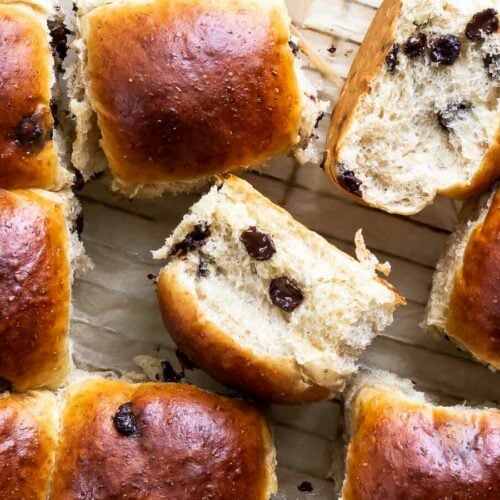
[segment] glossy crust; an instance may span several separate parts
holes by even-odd
[[[5,189],[34,187],[48,189],[61,188],[62,181],[55,148],[52,138],[54,123],[50,109],[53,63],[48,35],[39,15],[26,5],[2,3],[0,8],[0,187]]]
[[[496,369],[500,369],[500,191],[496,191],[489,210],[484,222],[478,224],[471,235],[464,253],[461,267],[457,272],[452,292],[450,298],[448,314],[446,325],[446,333],[471,352],[480,360],[489,364]]]
[[[14,395],[0,398],[0,497],[4,500],[44,500],[48,497],[50,477],[53,469],[57,439],[57,416],[55,410],[55,397],[47,393],[28,393],[21,395]]]
[[[365,94],[370,93],[369,84],[385,64],[385,57],[396,40],[396,23],[401,10],[402,0],[385,0],[377,12],[352,66],[339,100],[334,109],[327,142],[327,149],[324,162],[325,172],[330,180],[339,187],[343,189],[338,180],[337,159],[345,138],[350,128],[355,116],[357,105]],[[468,184],[457,184],[437,193],[454,198],[463,199],[483,193],[494,181],[500,178],[500,124],[497,132],[476,173]],[[358,201],[364,201],[360,197],[353,195]]]
[[[346,481],[343,490],[343,500],[387,500],[408,498],[423,499],[460,499],[497,500],[500,496],[500,411],[493,409],[471,409],[463,407],[440,407],[406,397],[400,392],[391,388],[376,386],[361,389],[357,395],[351,412],[352,437],[348,448]]]
[[[300,404],[331,399],[336,391],[303,381],[299,369],[291,359],[278,359],[257,355],[231,338],[231,336],[205,317],[198,304],[198,299],[180,278],[182,272],[176,271],[176,266],[183,266],[182,260],[170,264],[161,271],[158,280],[158,296],[163,319],[169,333],[180,348],[184,352],[200,367],[222,382],[241,391],[250,393],[266,401],[283,404]],[[338,389],[343,389],[343,384]]]
[[[91,498],[97,500],[115,498],[192,500],[204,498],[254,500],[267,499],[274,490],[274,450],[265,419],[253,406],[240,400],[232,400],[204,392],[192,386],[179,384],[146,384],[136,385],[115,381],[94,380],[82,383],[70,389],[63,416],[60,446],[52,493],[52,500]],[[130,402],[138,430],[137,435],[127,436],[119,434],[112,420],[119,407]]]
[[[67,335],[69,323],[70,291],[70,280],[68,231],[62,204],[35,191],[0,191],[0,338],[2,345],[0,352],[0,376],[8,380],[20,391],[44,386],[55,387],[61,382],[68,370],[68,356]]]
[[[289,46],[289,19],[282,0],[156,0],[148,3],[127,1],[98,7],[81,17],[81,30],[87,46],[87,73],[92,105],[97,113],[99,126],[103,136],[102,144],[112,171],[120,180],[130,183],[148,183],[195,179],[261,163],[268,158],[287,151],[300,140],[298,134],[301,117],[301,98],[294,67],[294,58]],[[127,57],[121,57],[123,47],[127,48]]]

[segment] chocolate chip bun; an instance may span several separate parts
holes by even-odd
[[[88,179],[95,171],[109,167],[113,176],[112,187],[129,196],[154,197],[165,191],[177,192],[194,189],[218,174],[258,165],[277,155],[296,151],[304,161],[312,159],[305,150],[317,121],[326,105],[318,100],[315,89],[305,80],[291,46],[290,20],[283,0],[209,0],[99,1],[77,0],[79,38],[75,44],[79,57],[79,67],[74,69],[72,109],[77,122],[77,137],[74,145],[73,162]]]
[[[400,379],[389,373],[375,371],[364,374],[357,379],[349,390],[346,410],[349,433],[345,478],[341,498],[345,500],[372,499],[388,500],[401,498],[430,499],[445,498],[495,500],[500,497],[500,411],[496,408],[475,408],[464,406],[442,406],[433,402],[424,394],[415,390],[409,380]]]
[[[403,300],[389,284],[376,275],[376,258],[367,252],[358,236],[360,262],[340,251],[318,235],[308,230],[242,180],[229,176],[194,205],[160,251],[154,253],[155,258],[168,260],[158,278],[158,296],[167,329],[183,352],[214,377],[233,387],[266,400],[283,403],[302,403],[327,399],[344,387],[346,378],[355,371],[358,358],[374,337],[392,322],[392,312]]]
[[[498,28],[498,1],[489,0],[385,0],[378,11],[353,65],[349,77],[333,114],[324,166],[329,179],[358,199],[386,211],[406,215],[418,212],[431,203],[438,194],[456,198],[468,197],[484,190],[500,176],[500,34]]]
[[[58,93],[55,75],[55,67],[48,27],[48,21],[56,29],[58,22],[51,2],[35,1],[19,2],[3,0],[0,5],[0,188],[8,189],[19,188],[28,188],[59,189],[71,181],[72,176],[65,168],[64,151],[64,142],[54,122],[53,113],[55,109],[52,105]]]
[[[24,190],[10,191],[0,190],[0,377],[7,380],[17,390],[21,391],[32,388],[44,387],[55,388],[62,382],[69,369],[68,336],[70,311],[72,274],[82,261],[83,248],[72,230],[76,223],[79,206],[75,199],[65,193],[51,193],[38,190]]]
[[[496,370],[500,369],[500,193],[497,185],[491,192],[484,195],[479,199],[466,205],[461,215],[462,220],[451,237],[446,251],[438,264],[425,320],[423,326],[430,331],[439,335],[444,335],[472,353],[476,358]]]
[[[264,417],[254,406],[241,400],[231,399],[207,393],[190,385],[176,384],[131,384],[119,381],[89,380],[70,386],[64,397],[65,405],[62,418],[57,462],[53,480],[51,498],[55,500],[128,498],[139,499],[171,499],[186,500],[215,498],[223,500],[267,500],[276,490],[274,446]]]

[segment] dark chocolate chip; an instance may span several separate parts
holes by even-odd
[[[336,53],[337,49],[333,44],[327,49],[329,53],[334,54]]]
[[[320,113],[317,118],[315,124],[314,128],[316,129],[318,128],[321,121],[324,118],[325,114],[324,112],[320,112]]]
[[[157,276],[151,273],[147,275],[148,280],[154,281],[156,283],[157,280]]]
[[[314,489],[312,484],[308,481],[304,481],[297,486],[298,490],[302,492],[306,492],[308,493],[313,492]]]
[[[210,273],[209,270],[208,263],[205,261],[200,260],[198,267],[198,273],[197,273],[199,277],[208,277]]]
[[[210,237],[211,232],[209,226],[205,224],[197,224],[194,228],[181,242],[175,244],[170,254],[172,256],[176,256],[181,257],[186,256],[188,252],[196,249],[203,246],[206,242],[207,238]]]
[[[256,227],[250,227],[240,235],[240,240],[244,245],[249,255],[254,259],[260,261],[265,261],[270,260],[276,251],[272,237],[268,234],[258,231]]]
[[[296,56],[297,55],[299,50],[298,46],[294,41],[290,40],[288,43],[291,50],[294,56]]]
[[[73,191],[76,192],[80,191],[84,188],[85,184],[85,181],[83,176],[79,170],[75,170],[74,173],[75,174],[74,181],[72,188]]]
[[[177,373],[169,361],[162,361],[161,364],[163,379],[165,382],[169,382],[176,383],[182,380],[186,376],[182,371]]]
[[[280,277],[272,280],[270,286],[270,294],[273,304],[285,311],[290,313],[294,311],[297,307],[301,305],[304,299],[303,293],[296,282],[292,279],[287,277]]]
[[[16,142],[30,153],[36,153],[42,150],[46,143],[51,137],[52,129],[47,129],[44,120],[43,112],[37,112],[32,115],[23,118],[16,128],[14,133]]]
[[[193,370],[198,369],[198,366],[184,353],[179,349],[176,349],[175,353],[177,358],[182,366],[183,370]]]
[[[408,39],[404,45],[403,50],[406,56],[410,58],[415,58],[424,54],[425,49],[427,42],[427,35],[424,33],[418,33],[408,38]]]
[[[477,41],[497,31],[499,27],[498,13],[494,8],[489,8],[477,13],[476,13],[466,27],[465,34],[470,41]]]
[[[488,53],[484,59],[484,65],[488,72],[491,78],[500,79],[500,54],[494,54]]]
[[[430,56],[432,61],[444,65],[453,65],[460,55],[461,49],[461,41],[454,35],[448,34],[431,40],[429,45],[430,47]]]
[[[362,187],[362,181],[357,178],[355,174],[352,170],[348,170],[343,164],[340,164],[338,168],[340,172],[337,179],[341,187],[353,194],[360,197],[362,196],[361,185]]]
[[[118,433],[128,437],[140,435],[137,424],[136,417],[133,412],[133,405],[132,401],[124,404],[119,407],[117,412],[113,417],[114,426]]]
[[[71,33],[62,23],[53,21],[49,21],[48,24],[50,32],[51,40],[51,46],[55,55],[56,53],[61,60],[65,59],[68,51],[68,43],[67,36]]]
[[[386,59],[387,70],[391,73],[394,73],[398,64],[399,44],[395,43],[392,47],[389,53],[387,54]]]
[[[472,107],[472,103],[465,101],[459,103],[455,102],[451,103],[443,110],[438,113],[438,120],[442,128],[448,131],[453,130],[453,125],[456,121],[463,120],[466,118]]]

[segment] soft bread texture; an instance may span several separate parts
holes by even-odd
[[[423,326],[437,334],[446,335],[460,346],[470,351],[476,358],[494,369],[500,369],[500,193],[498,186],[475,202],[466,206],[462,215],[462,221],[451,237],[444,255],[438,264],[426,317]]]
[[[216,174],[259,165],[272,157],[297,149],[305,161],[311,159],[306,146],[311,137],[318,117],[326,105],[317,99],[316,92],[300,73],[300,67],[289,46],[290,20],[283,0],[155,0],[146,2],[133,0],[98,1],[78,0],[78,36],[75,47],[80,62],[71,75],[72,109],[78,126],[72,161],[86,178],[108,166],[113,174],[112,188],[130,196],[154,197],[165,191],[177,192],[198,189]],[[122,57],[123,47],[127,48],[127,57]]]
[[[0,497],[4,500],[47,500],[50,489],[50,480],[54,465],[57,443],[57,428],[58,418],[56,404],[56,398],[50,393],[28,393],[21,395],[0,395]]]
[[[1,0],[0,6],[0,188],[8,189],[19,188],[40,188],[52,190],[60,189],[71,181],[72,176],[65,167],[63,143],[58,131],[54,129],[54,121],[51,111],[51,101],[57,86],[55,76],[54,62],[51,51],[47,22],[55,15],[52,2],[48,1],[18,2]]]
[[[127,498],[142,499],[172,499],[185,500],[211,498],[226,500],[266,500],[276,491],[274,446],[264,417],[250,404],[240,400],[233,400],[207,393],[193,386],[178,384],[130,384],[119,381],[89,380],[70,387],[64,397],[65,405],[61,425],[60,442],[51,498],[55,500]],[[121,434],[114,423],[114,418],[122,405],[128,406],[136,432],[129,435]]]
[[[69,370],[68,335],[71,295],[71,283],[73,272],[85,260],[81,243],[71,233],[73,221],[80,206],[71,196],[63,193],[51,193],[38,190],[26,190],[8,191],[0,190],[0,337],[2,345],[0,352],[0,377],[7,379],[15,389],[21,391],[31,388],[45,387],[54,388],[60,384]]]
[[[346,378],[356,370],[356,360],[376,335],[392,322],[392,312],[402,300],[394,289],[376,274],[373,256],[360,247],[360,253],[366,253],[361,263],[340,251],[326,241],[297,222],[286,212],[269,201],[243,180],[230,176],[193,206],[161,250],[154,253],[155,258],[170,259],[158,278],[158,295],[164,319],[169,332],[182,350],[207,372],[231,386],[266,400],[284,403],[299,403],[327,399],[343,388]],[[270,282],[277,277],[290,277],[300,288],[305,300],[292,312],[286,312],[272,303],[270,296]],[[252,226],[272,237],[276,252],[268,261],[257,261],[250,256],[239,237]],[[210,234],[204,243],[180,258],[172,255],[177,247],[196,226],[208,226]]]
[[[431,203],[437,194],[453,197],[467,197],[485,190],[500,175],[500,72],[493,62],[487,69],[485,61],[488,56],[500,62],[500,35],[497,31],[478,41],[469,41],[465,35],[466,27],[475,14],[488,8],[498,8],[498,1],[488,0],[385,0],[377,13],[353,65],[349,77],[333,114],[325,160],[325,170],[331,180],[365,202],[386,211],[402,214],[414,214]],[[411,58],[405,54],[405,43],[410,37],[422,33],[427,34],[427,45],[437,37],[452,34],[461,40],[461,55],[451,66],[430,61],[430,48],[423,49],[424,54]],[[395,45],[399,46],[394,72],[389,71],[386,59]],[[458,112],[446,111],[449,106],[463,106]],[[443,113],[447,128],[440,124],[439,113]]]
[[[364,374],[354,382],[348,394],[347,412],[350,437],[347,454],[346,475],[341,498],[345,500],[372,499],[390,500],[404,498],[433,499],[444,498],[494,500],[500,498],[500,410],[493,408],[474,408],[463,406],[446,407],[430,402],[424,394],[414,390],[410,381],[400,379],[390,374],[377,371]]]

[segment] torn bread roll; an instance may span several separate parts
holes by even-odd
[[[295,151],[304,162],[316,156],[314,144],[307,150],[308,143],[314,140],[313,131],[326,106],[302,74],[290,33],[290,19],[283,0],[207,0],[99,1],[77,0],[78,36],[74,45],[79,59],[71,77],[72,109],[78,126],[72,161],[87,179],[97,171],[109,167],[113,177],[112,188],[130,196],[155,197],[166,191],[176,192],[196,189],[217,174],[260,165],[271,157]]]
[[[274,445],[265,419],[255,406],[241,400],[231,399],[207,393],[193,386],[180,384],[131,384],[119,381],[89,380],[70,386],[63,396],[64,402],[57,461],[52,484],[51,498],[68,500],[85,498],[100,499],[118,498],[191,500],[213,498],[232,500],[268,500],[276,490]]]
[[[408,215],[418,212],[431,203],[438,194],[456,198],[468,197],[483,191],[500,176],[500,33],[498,29],[498,1],[489,0],[385,0],[378,11],[356,58],[333,114],[324,166],[328,177],[336,184],[368,204],[389,212]]]
[[[0,188],[8,189],[21,188],[39,188],[51,190],[57,190],[70,183],[73,175],[67,170],[65,142],[54,122],[54,115],[56,111],[55,100],[59,92],[56,76],[55,60],[52,53],[54,39],[50,36],[48,22],[55,29],[60,24],[52,1],[37,0],[21,2],[2,0],[0,4],[0,112]]]
[[[494,500],[500,498],[500,410],[496,408],[474,408],[463,405],[453,406],[442,406],[432,401],[423,393],[414,390],[412,383],[385,372],[375,371],[365,373],[355,380],[347,395],[346,417],[349,434],[345,476],[341,500],[388,500],[404,498],[427,499],[461,498],[468,499]]]
[[[155,259],[169,259],[158,278],[158,296],[167,329],[181,349],[198,365],[214,377],[235,388],[265,400],[283,403],[301,403],[327,399],[344,387],[346,378],[355,371],[358,358],[375,336],[391,323],[393,310],[404,301],[392,287],[377,275],[375,258],[361,245],[358,251],[363,260],[359,262],[340,251],[318,235],[308,230],[242,180],[229,176],[194,205],[161,250],[154,252]]]
[[[55,388],[62,382],[69,369],[68,336],[71,296],[71,284],[73,272],[84,262],[83,248],[75,233],[79,208],[78,202],[69,194],[32,190],[0,191],[0,339],[2,346],[0,350],[0,377],[7,380],[18,391],[42,387]]]
[[[461,216],[462,220],[449,240],[448,246],[438,265],[424,323],[425,328],[439,335],[446,335],[460,346],[471,352],[477,359],[495,369],[500,370],[500,191],[497,185],[493,191],[484,195],[479,199],[466,205]]]

